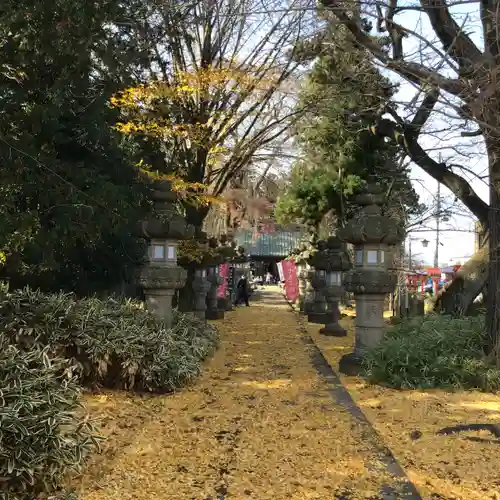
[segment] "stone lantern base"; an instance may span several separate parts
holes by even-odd
[[[357,376],[361,374],[362,370],[362,358],[355,352],[343,356],[339,362],[339,372],[345,375],[352,376]]]
[[[332,314],[330,313],[325,313],[309,312],[308,315],[308,322],[316,324],[321,324],[325,325],[333,322],[334,318]]]
[[[347,336],[347,334],[346,330],[341,327],[338,323],[339,322],[331,322],[333,323],[325,324],[325,327],[321,328],[319,332],[321,334],[326,336],[339,337],[343,337]]]
[[[204,276],[195,276],[192,282],[192,288],[194,292],[193,314],[197,317],[202,320],[206,320],[206,297],[211,285]]]
[[[220,297],[218,300],[218,308],[222,311],[232,311],[232,303],[229,297]]]
[[[172,325],[172,300],[175,290],[183,286],[186,280],[186,271],[180,267],[155,266],[149,265],[139,269],[136,278],[137,282],[143,289],[145,297],[146,308],[162,320],[169,329]]]
[[[207,309],[206,312],[205,316],[207,320],[215,320],[224,319],[224,310],[219,308],[217,309]]]
[[[144,290],[146,309],[162,320],[167,328],[172,327],[172,300],[175,289],[153,289],[145,288]]]

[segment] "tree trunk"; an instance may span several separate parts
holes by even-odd
[[[440,312],[461,316],[467,313],[474,300],[485,287],[488,277],[489,252],[487,243],[479,250],[472,257],[458,272],[456,276],[450,284],[438,294],[434,309]]]
[[[205,219],[209,213],[210,207],[206,206],[196,206],[188,205],[186,208],[186,220],[188,224],[194,226],[195,230],[195,237],[201,233]]]
[[[178,309],[182,312],[190,312],[194,310],[194,304],[195,296],[192,284],[195,276],[194,267],[190,266],[187,269],[188,273],[185,285],[178,291]],[[204,221],[209,211],[209,207],[204,206],[200,207],[190,205],[186,207],[186,222],[195,227],[195,239],[199,236],[202,231]]]
[[[484,352],[488,355],[493,353],[499,347],[500,333],[500,217],[499,213],[500,205],[500,134],[491,131],[485,138],[488,153],[490,181],[490,206],[488,222],[489,236],[489,248],[490,246],[488,273],[488,290],[486,302],[487,307],[486,324],[486,330],[487,334],[484,347]],[[495,114],[494,118],[497,127],[497,117]]]

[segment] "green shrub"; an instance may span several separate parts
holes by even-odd
[[[105,387],[154,391],[171,391],[195,379],[200,373],[202,360],[215,350],[218,340],[217,329],[189,315],[174,313],[173,329],[166,329],[161,321],[142,308],[140,303],[132,301],[102,300],[95,298],[77,299],[69,294],[59,294],[49,295],[26,289],[0,296],[0,331],[8,335],[12,342],[28,350],[32,345],[49,346],[51,355],[70,359],[69,375],[77,377],[83,385],[90,386],[101,385]]]
[[[79,402],[80,394],[78,385],[73,380],[60,377],[67,364],[65,360],[48,358],[48,349],[33,348],[29,351],[22,351],[10,343],[5,335],[0,335],[0,498],[4,500],[33,500],[41,494],[55,492],[69,472],[79,469],[87,455],[97,443],[92,427],[81,410]]]
[[[460,387],[465,388],[479,388],[484,390],[493,391],[500,389],[500,371],[493,368],[484,360],[482,349],[485,329],[483,316],[457,318],[441,315],[430,315],[403,321],[389,330],[381,344],[367,355],[364,361],[367,376],[373,382],[385,383],[393,387],[404,388]]]

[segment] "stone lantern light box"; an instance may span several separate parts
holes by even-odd
[[[149,247],[149,257],[150,261],[155,262],[170,262],[177,263],[177,251],[175,242],[166,240],[152,240]]]
[[[380,245],[367,245],[363,247],[355,247],[355,266],[363,267],[364,266],[379,266],[385,263],[385,250],[380,248]]]
[[[327,274],[327,285],[341,285],[341,272],[339,271],[332,271]]]
[[[207,274],[207,273],[206,269],[202,268],[200,268],[195,270],[195,276],[201,278],[206,278]]]

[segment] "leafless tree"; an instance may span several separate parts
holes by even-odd
[[[179,74],[195,74],[226,72],[226,80],[221,79],[216,85],[202,84],[199,91],[185,96],[164,112],[164,116],[177,124],[204,124],[203,140],[194,143],[191,137],[177,137],[164,140],[163,149],[169,167],[182,172],[186,180],[205,184],[208,188],[208,195],[218,197],[225,194],[230,182],[250,165],[255,166],[279,144],[301,112],[294,106],[292,89],[299,65],[290,55],[295,45],[307,31],[312,13],[309,0],[270,0],[264,8],[262,0],[202,0],[192,3],[184,3],[174,0],[150,1],[151,8],[146,10],[140,23],[140,31],[148,50],[150,61],[148,68],[144,69],[145,79],[172,87],[179,84]],[[188,222],[200,228],[209,210],[206,206],[186,206]],[[214,148],[220,148],[220,154],[209,159]],[[237,75],[250,75],[243,85]]]

